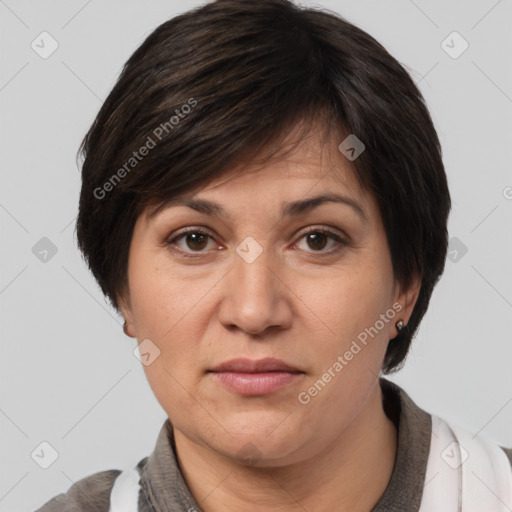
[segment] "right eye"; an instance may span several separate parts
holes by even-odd
[[[196,227],[190,227],[181,232],[169,239],[166,243],[171,250],[176,250],[184,254],[182,255],[194,257],[193,253],[201,253],[208,252],[204,250],[208,243],[209,239],[213,240],[213,236],[211,233]],[[179,243],[184,241],[184,245]]]

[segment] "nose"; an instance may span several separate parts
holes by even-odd
[[[219,311],[219,319],[226,328],[232,329],[237,328],[252,335],[260,335],[266,330],[272,327],[285,329],[290,327],[292,319],[291,299],[293,295],[284,276],[277,265],[271,259],[270,251],[264,250],[254,261],[249,262],[237,254],[234,255],[233,267],[224,280],[224,287],[222,301]]]

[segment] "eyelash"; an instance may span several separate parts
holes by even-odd
[[[166,245],[170,250],[178,252],[186,257],[195,258],[202,256],[206,251],[186,251],[180,248],[176,247],[176,242],[180,239],[191,233],[207,236],[213,239],[214,235],[203,228],[189,227],[179,233],[166,241]],[[307,251],[320,257],[325,256],[329,256],[337,252],[349,244],[344,240],[335,232],[325,228],[313,228],[303,233],[302,233],[299,239],[303,239],[308,235],[312,233],[322,233],[337,242],[338,246],[326,251],[322,250],[318,251]]]

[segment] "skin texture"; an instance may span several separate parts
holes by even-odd
[[[151,219],[145,211],[136,222],[129,254],[128,273],[129,289],[120,302],[130,335],[141,341],[148,339],[160,349],[160,355],[144,369],[153,392],[174,425],[178,459],[188,485],[202,509],[207,512],[231,510],[248,511],[370,511],[384,491],[391,475],[396,451],[396,429],[384,413],[378,379],[387,344],[397,333],[395,325],[399,318],[407,322],[417,297],[419,281],[406,291],[395,283],[387,240],[375,198],[359,187],[348,160],[336,148],[343,138],[324,139],[315,131],[289,155],[257,166],[251,164],[235,175],[237,167],[189,196],[218,202],[231,217],[204,214],[182,205],[171,205]],[[221,385],[208,370],[237,356],[252,359],[275,357],[305,372],[286,387],[264,396],[243,396]],[[373,325],[394,306],[402,309],[350,359],[306,405],[298,400],[299,393],[307,391],[348,350],[361,332]],[[364,211],[364,218],[348,205],[330,202],[295,217],[282,217],[282,203],[334,192],[355,200]],[[235,251],[247,236],[256,240],[263,252],[250,264]],[[189,226],[209,231],[213,237],[199,240],[184,236],[173,244],[169,242]],[[319,234],[314,241],[303,235],[319,228],[332,229],[346,244]]]

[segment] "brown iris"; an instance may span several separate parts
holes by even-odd
[[[187,245],[191,249],[200,251],[206,247],[208,241],[209,235],[200,233],[193,233],[189,233],[185,236]]]
[[[313,249],[322,249],[325,247],[328,237],[326,234],[319,232],[312,232],[314,233],[309,233],[307,236],[308,245]],[[312,241],[313,245],[310,245]]]

